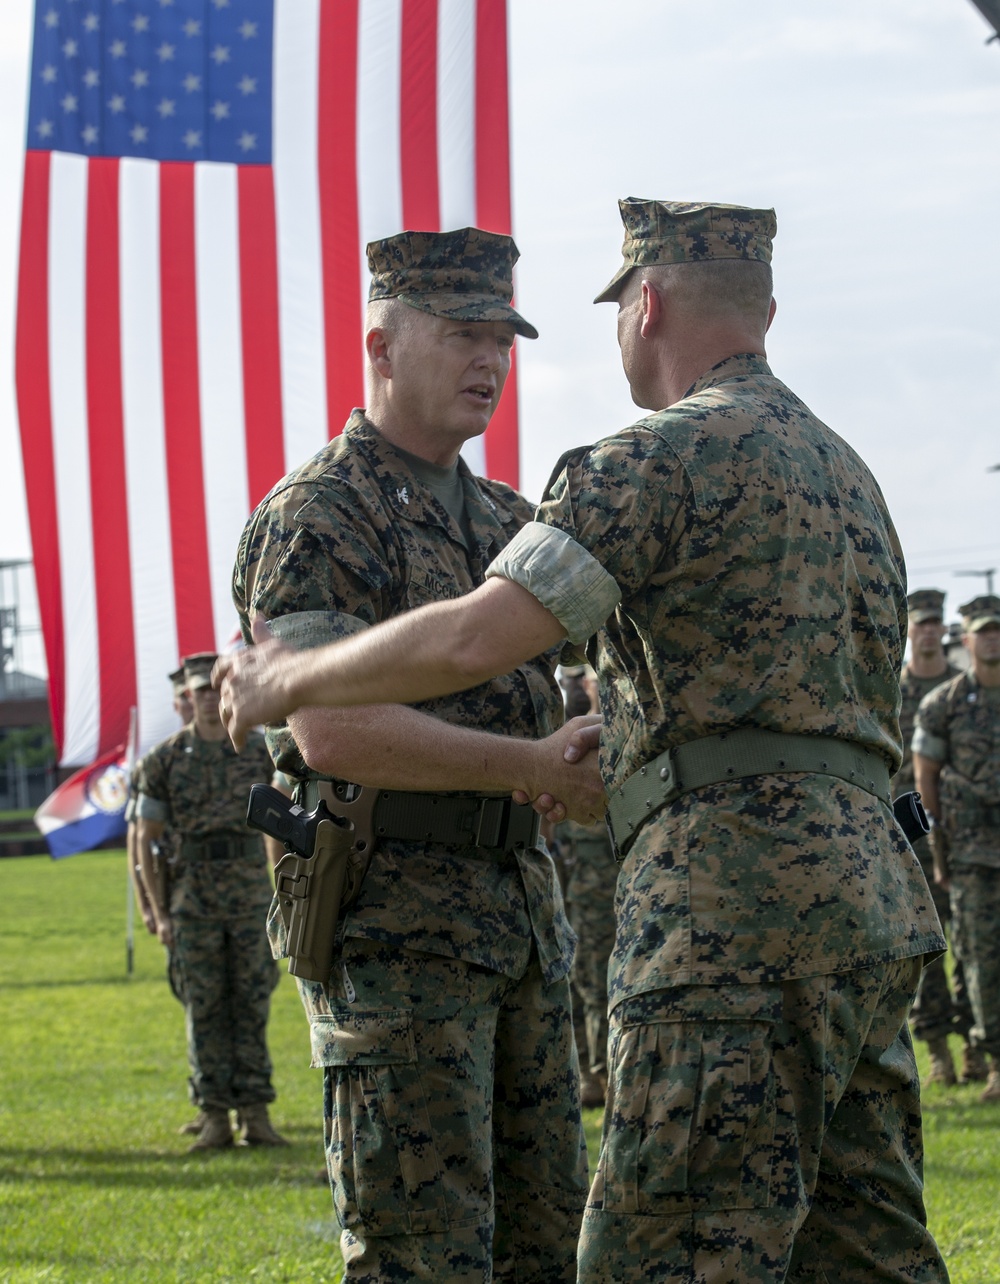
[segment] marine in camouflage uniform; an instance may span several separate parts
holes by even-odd
[[[327,1158],[349,1281],[569,1281],[575,1276],[575,1247],[586,1189],[586,1167],[568,989],[572,942],[550,857],[539,847],[505,848],[498,835],[476,839],[473,816],[512,805],[475,796],[505,785],[480,769],[478,749],[488,739],[546,737],[562,723],[554,651],[462,694],[423,702],[418,709],[363,710],[340,723],[306,717],[267,732],[275,764],[299,784],[298,798],[312,808],[318,778],[382,786],[384,799],[405,808],[421,789],[439,789],[428,802],[440,813],[459,807],[470,815],[469,838],[445,841],[431,822],[426,837],[380,834],[359,897],[339,922],[334,969],[327,985],[299,982],[312,1033],[312,1065],[324,1069]],[[536,335],[509,305],[515,248],[510,238],[469,229],[453,233],[406,233],[368,246],[372,283],[368,321],[369,407],[351,414],[343,434],[280,483],[252,515],[239,547],[233,593],[248,641],[251,617],[260,612],[282,639],[304,648],[354,633],[420,604],[456,597],[482,583],[486,566],[533,514],[529,504],[503,483],[474,477],[457,454],[463,440],[484,429],[504,383],[514,334]],[[460,732],[461,761],[452,761],[445,743]],[[280,953],[280,924],[271,916]]]
[[[209,686],[214,653],[185,659],[185,683],[195,702],[194,720],[144,756],[137,810],[140,857],[161,940],[168,946],[171,985],[186,1010],[190,1098],[200,1111],[197,1150],[232,1145],[229,1109],[238,1111],[246,1144],[283,1144],[267,1120],[267,1104],[275,1099],[265,1033],[271,994],[278,977],[264,928],[272,889],[263,839],[244,825],[250,785],[270,782],[274,773],[263,737],[257,734],[239,756],[225,737],[213,737],[213,719],[218,726],[217,695]],[[169,908],[159,904],[151,873],[150,842],[160,841],[169,826],[173,858]]]
[[[574,1029],[581,1062],[581,1098],[584,1108],[603,1107],[607,1088],[608,997],[607,984],[608,964],[615,937],[614,900],[618,869],[606,823],[586,827],[569,820],[555,828],[554,849],[569,920],[578,940],[571,978],[574,995]],[[577,716],[591,712],[596,706],[596,677],[588,665],[564,669],[561,681],[566,691],[566,716]]]
[[[627,200],[624,266],[599,299],[619,302],[618,338],[634,401],[662,409],[613,437],[563,458],[537,515],[490,565],[491,582],[451,608],[420,612],[356,646],[349,639],[302,662],[277,644],[242,668],[238,658],[227,691],[235,735],[260,711],[416,697],[493,669],[539,646],[591,637],[603,708],[602,766],[622,859],[610,977],[610,1079],[602,1151],[580,1238],[581,1281],[914,1281],[939,1284],[948,1274],[924,1219],[918,1075],[906,1023],[923,960],[946,945],[923,873],[890,808],[889,777],[902,760],[897,715],[906,601],[902,555],[880,490],[862,460],[771,373],[763,354],[770,295],[771,210]]]
[[[957,676],[961,671],[948,663],[942,647],[944,594],[936,589],[921,589],[907,594],[908,632],[912,658],[903,668],[900,683],[901,700],[900,723],[904,759],[892,782],[893,799],[915,789],[911,746],[917,709],[923,697],[939,685]],[[943,955],[923,969],[909,1020],[913,1036],[927,1042],[931,1067],[926,1082],[956,1083],[956,1074],[946,1037],[953,1032],[963,1036],[963,1082],[987,1077],[981,1058],[967,1040],[973,1020],[960,961],[953,962],[954,997],[949,987]],[[943,926],[948,927],[950,912],[949,893],[934,880],[933,853],[927,837],[912,842]]]
[[[577,937],[577,945],[571,978],[572,984],[582,1003],[583,1031],[577,1030],[577,1044],[582,1042],[581,1059],[586,1055],[587,1073],[582,1076],[584,1107],[603,1106],[607,1083],[608,999],[608,964],[615,937],[614,897],[618,871],[606,825],[585,826],[567,821],[557,829],[557,839],[566,867],[565,899],[567,916]]]
[[[124,816],[126,823],[126,845],[130,876],[136,900],[146,929],[152,936],[157,934],[156,921],[143,878],[139,858],[136,807],[141,787],[142,759],[133,765],[129,783],[129,794]],[[190,721],[192,714],[191,701],[185,687],[183,666],[168,675],[172,689],[174,709],[184,726]],[[163,844],[167,845],[169,841],[168,835],[164,835]]]
[[[936,827],[932,832],[936,875],[950,890],[956,953],[962,963],[975,1022],[970,1033],[973,1044],[989,1056],[990,1066],[982,1101],[1000,1101],[1000,946],[997,929],[1000,922],[1000,598],[985,594],[960,607],[973,667],[928,694],[918,708],[913,745],[917,784]]]

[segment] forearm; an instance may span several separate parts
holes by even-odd
[[[916,790],[920,793],[922,803],[928,814],[937,820],[941,819],[939,782],[943,763],[914,752],[913,759]]]
[[[164,825],[140,818],[137,825],[136,850],[141,880],[146,890],[149,906],[158,924],[168,917],[169,907],[161,904],[157,888],[158,883],[152,850],[152,845],[162,837]]]
[[[388,702],[409,703],[463,690],[510,670],[565,638],[563,626],[529,592],[507,580],[493,579],[465,597],[422,607],[331,645],[298,654],[285,665],[280,677],[285,705],[289,708],[317,705],[357,706]]]
[[[409,706],[380,704],[349,709],[303,708],[289,717],[289,727],[308,766],[314,771],[361,784],[402,790],[512,792],[537,775],[539,754],[536,742],[497,735],[448,723]]]

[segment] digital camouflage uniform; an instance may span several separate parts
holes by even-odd
[[[734,779],[685,793],[641,824],[619,874],[616,942],[610,969],[610,1081],[601,1154],[579,1247],[581,1281],[720,1281],[945,1281],[947,1274],[925,1225],[918,1079],[905,1022],[923,956],[944,946],[925,879],[886,802],[831,775],[799,773]],[[537,516],[489,570],[528,587],[578,641],[605,619],[590,658],[599,674],[603,715],[602,770],[609,793],[664,750],[710,735],[745,727],[854,741],[899,765],[898,683],[905,619],[902,555],[879,489],[862,460],[774,377],[762,355],[734,355],[705,372],[675,405],[560,461]],[[770,258],[773,212],[624,201],[625,266],[601,297],[613,300],[632,265],[720,257]]]
[[[253,732],[240,756],[236,754],[228,738],[207,741],[197,734],[193,722],[148,752],[144,759],[137,816],[169,825],[174,845],[169,912],[175,934],[169,962],[171,985],[186,1010],[191,1101],[203,1108],[225,1110],[272,1102],[274,1098],[266,1036],[270,997],[279,975],[268,946],[265,922],[272,891],[262,837],[244,825],[250,785],[271,782],[273,771],[263,736]]]
[[[912,751],[943,764],[939,781],[940,823],[948,842],[952,917],[956,954],[961,960],[974,1019],[971,1042],[990,1055],[994,1069],[1000,1061],[1000,827],[1000,688],[982,688],[971,670],[936,688],[922,700],[917,715]]]
[[[573,950],[551,859],[542,849],[512,851],[379,839],[358,900],[342,918],[330,985],[299,984],[312,1032],[313,1065],[324,1068],[328,1160],[349,1280],[552,1281],[573,1279],[576,1238],[586,1190],[586,1169],[567,981]],[[459,460],[470,542],[402,456],[355,410],[343,434],[277,486],[252,516],[240,544],[233,592],[246,634],[250,615],[260,611],[284,640],[306,647],[352,633],[418,605],[464,594],[482,582],[486,565],[531,515],[530,505],[502,483],[474,478]],[[469,691],[418,706],[442,720],[507,735],[541,738],[562,725],[562,701],[552,675],[557,657],[550,654]],[[296,781],[310,775],[286,726],[267,731],[275,764]]]
[[[931,1043],[954,1032],[966,1037],[972,1024],[972,1017],[961,963],[956,960],[953,967],[954,997],[949,989],[944,956],[926,965],[922,973],[910,1018],[911,1029],[915,1037]],[[924,697],[938,686],[958,675],[960,671],[949,664],[942,675],[928,678],[918,677],[905,665],[900,680],[901,701],[900,726],[903,749],[903,763],[892,781],[893,798],[915,789],[911,745],[918,706]],[[928,883],[931,894],[942,924],[948,929],[950,917],[949,893],[934,881],[933,855],[928,837],[923,837],[912,844]]]
[[[618,871],[606,825],[584,826],[567,820],[556,829],[560,855],[565,870],[564,893],[567,917],[577,937],[577,945],[571,977],[572,984],[581,999],[586,1048],[581,1048],[581,1059],[586,1055],[589,1072],[593,1075],[607,1077],[608,1005],[607,977],[609,960],[615,937],[614,897]]]

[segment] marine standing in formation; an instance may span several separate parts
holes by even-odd
[[[1000,596],[982,595],[960,607],[972,667],[932,691],[919,704],[912,746],[917,787],[935,826],[931,833],[936,877],[942,886],[950,889],[955,951],[962,965],[975,1022],[970,1035],[975,1048],[989,1057],[989,1073],[981,1101],[1000,1101],[1000,783]]]
[[[568,820],[555,827],[554,842],[560,867],[567,915],[578,940],[571,978],[574,995],[574,1026],[581,1064],[581,1103],[586,1109],[604,1106],[607,1091],[608,996],[608,965],[615,938],[614,898],[618,872],[608,829],[603,821],[595,825],[584,825]],[[579,681],[567,691],[566,708],[567,716],[598,712],[596,677],[589,665],[572,667],[570,674]]]
[[[553,674],[561,649],[557,645],[456,697],[429,700],[417,708],[375,706],[350,711],[304,710],[267,732],[275,764],[297,783],[296,799],[309,809],[333,799],[337,781],[378,788],[375,849],[358,899],[341,917],[329,984],[299,983],[312,1031],[313,1065],[322,1067],[328,1164],[348,1281],[480,1281],[491,1278],[550,1284],[573,1279],[576,1241],[586,1188],[586,1166],[568,988],[572,943],[549,855],[535,845],[538,817],[509,799],[513,787],[552,788],[585,817],[601,814],[604,795],[595,763],[571,768],[562,758],[569,731],[561,730],[562,703]],[[367,408],[353,412],[342,435],[277,485],[250,518],[238,551],[233,594],[247,639],[252,616],[263,613],[284,641],[302,649],[357,634],[412,607],[468,593],[483,582],[485,569],[532,515],[531,506],[503,483],[473,477],[458,453],[466,440],[484,433],[505,385],[515,334],[533,338],[536,332],[510,305],[516,248],[509,237],[468,229],[446,233],[403,233],[368,246],[371,286],[366,322]]]
[[[129,795],[125,810],[127,859],[137,905],[147,931],[153,936],[157,935],[156,920],[143,878],[139,861],[138,826],[136,807],[140,790],[142,758],[133,765],[129,785]],[[189,723],[193,715],[193,706],[185,685],[183,666],[167,675],[171,685],[174,710],[184,727]],[[157,880],[162,887],[164,881],[159,872],[163,866],[157,858]],[[185,1124],[185,1131],[191,1126]],[[169,956],[168,952],[168,976],[169,972]]]
[[[956,1072],[947,1040],[950,1033],[959,1033],[963,1039],[962,1081],[969,1082],[987,1078],[983,1055],[968,1041],[973,1019],[960,960],[953,959],[953,992],[949,988],[944,955],[924,967],[909,1022],[913,1036],[927,1042],[930,1066],[927,1082],[956,1083]],[[942,644],[946,631],[943,619],[944,593],[933,589],[911,591],[907,598],[910,657],[902,671],[900,683],[901,697],[900,726],[903,748],[903,762],[892,781],[893,799],[916,788],[911,747],[917,710],[922,699],[936,687],[956,677],[962,671],[949,664]],[[935,881],[931,845],[926,837],[912,842],[927,881],[939,916],[947,931],[950,919],[949,891]]]
[[[773,211],[628,199],[622,203],[625,263],[598,300],[618,302],[618,341],[634,401],[656,412],[615,436],[563,457],[536,516],[492,563],[486,584],[463,600],[430,606],[367,636],[302,657],[273,640],[219,666],[225,717],[238,743],[248,727],[302,705],[414,699],[468,686],[563,640],[596,637],[589,653],[599,676],[604,723],[600,757],[622,864],[610,982],[609,1097],[600,1159],[579,1244],[581,1281],[806,1279],[944,1282],[948,1275],[924,1219],[918,1075],[906,1023],[923,960],[946,945],[921,869],[890,809],[889,777],[902,760],[897,714],[905,619],[904,562],[881,492],[862,460],[771,374],[763,350],[770,318]]]
[[[234,1144],[229,1112],[236,1110],[243,1144],[286,1145],[269,1121],[267,1106],[275,1098],[266,1035],[270,996],[279,976],[263,928],[272,893],[264,839],[244,825],[250,785],[271,782],[274,774],[263,737],[254,732],[240,756],[233,752],[219,717],[218,696],[209,683],[216,654],[202,653],[184,659],[184,684],[194,709],[191,723],[149,751],[143,758],[136,809],[140,866],[161,942],[168,948],[171,986],[185,1008],[190,1072],[189,1093],[199,1112],[195,1150],[219,1149]],[[169,827],[172,871],[168,905],[161,900],[152,845],[161,844]]]

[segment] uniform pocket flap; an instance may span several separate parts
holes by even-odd
[[[412,1063],[416,1060],[412,1029],[412,1015],[408,1010],[334,1012],[330,1015],[313,1016],[311,1022],[312,1066],[366,1066]]]
[[[694,1021],[754,1021],[774,1024],[782,1018],[782,995],[779,985],[737,985],[715,986],[691,985],[634,996],[623,1001],[621,1020],[624,1026],[648,1025],[660,1022]]]

